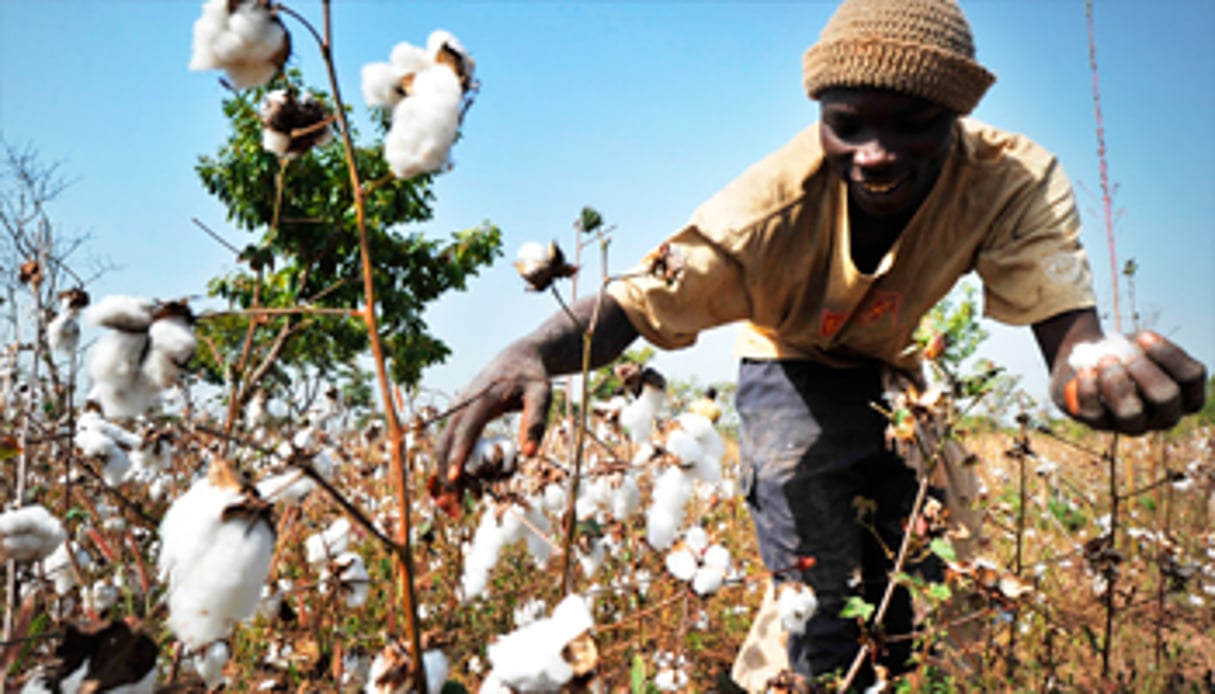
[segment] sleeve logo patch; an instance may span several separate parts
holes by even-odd
[[[1073,284],[1079,279],[1081,267],[1079,260],[1074,254],[1066,252],[1060,252],[1044,257],[1040,262],[1044,274],[1047,279],[1057,284]]]

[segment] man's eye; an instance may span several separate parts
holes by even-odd
[[[827,119],[826,123],[836,136],[842,139],[846,139],[859,133],[861,126],[858,120],[846,117],[836,117]]]

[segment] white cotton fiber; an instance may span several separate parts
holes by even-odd
[[[370,578],[364,561],[361,556],[353,552],[345,552],[332,560],[331,564],[338,569],[337,579],[347,608],[356,608],[362,606],[366,601],[369,595],[370,585]],[[327,566],[322,572],[321,579],[323,583],[322,592],[327,592],[329,584],[332,580],[332,574]]]
[[[245,0],[229,15],[226,0],[211,0],[203,5],[202,14],[194,24],[193,49],[189,70],[224,69],[235,88],[240,89],[262,85],[274,76],[288,40],[286,31],[265,6],[252,0]]]
[[[654,485],[652,504],[647,514],[647,542],[656,550],[666,550],[674,540],[678,530],[683,521],[684,507],[693,492],[693,479],[677,467],[668,467],[661,472]]]
[[[624,475],[618,485],[613,488],[611,495],[611,513],[615,519],[622,522],[627,521],[640,506],[642,498],[634,474],[630,472]]]
[[[364,65],[361,70],[361,87],[364,99],[368,106],[392,108],[404,98],[399,88],[401,75],[393,65],[383,62],[372,62]]]
[[[675,418],[681,430],[692,437],[696,443],[700,454],[695,463],[695,474],[699,480],[712,484],[721,480],[721,461],[726,451],[724,441],[710,420],[702,415],[690,412],[686,412]]]
[[[493,667],[488,679],[522,692],[556,691],[573,677],[573,669],[562,655],[562,651],[572,640],[593,627],[593,620],[585,600],[580,595],[569,595],[557,606],[550,618],[539,620],[505,636],[488,646],[487,655]]]
[[[78,311],[74,309],[70,309],[60,312],[47,326],[47,337],[50,348],[57,352],[70,355],[75,353],[78,346],[81,331],[78,319]]]
[[[187,319],[179,315],[173,315],[154,321],[149,329],[149,335],[151,342],[151,349],[166,353],[171,359],[179,364],[183,364],[190,359],[194,352],[197,340]]]
[[[415,74],[410,95],[393,108],[391,127],[385,138],[385,157],[396,177],[408,180],[421,173],[438,171],[446,165],[459,125],[463,90],[458,77],[447,67],[437,65]]]
[[[319,564],[346,552],[349,545],[351,526],[350,521],[344,516],[335,521],[323,531],[309,536],[305,542],[307,561],[312,564]]]
[[[605,558],[605,545],[602,539],[597,538],[590,540],[588,552],[584,552],[580,549],[576,549],[576,554],[585,578],[590,579],[598,570],[602,564]]]
[[[161,550],[158,562],[160,579],[168,584],[169,627],[189,649],[196,649],[209,642],[226,637],[234,625],[252,615],[257,605],[274,549],[274,531],[264,519],[250,520],[238,517],[223,521],[221,517],[225,509],[244,500],[241,491],[217,486],[205,478],[194,483],[188,491],[174,502],[166,513],[160,528]]]
[[[41,505],[32,505],[0,514],[0,553],[4,558],[19,561],[40,561],[51,555],[66,537],[62,524]]]
[[[432,55],[428,55],[427,51],[421,47],[415,46],[407,42],[402,42],[395,45],[390,54],[390,64],[399,71],[401,75],[417,73],[434,65]]]
[[[209,645],[204,652],[196,655],[191,659],[191,664],[208,689],[214,688],[225,680],[222,672],[224,666],[230,658],[230,652],[226,642],[218,641]]]
[[[126,295],[108,295],[88,308],[86,318],[90,324],[115,330],[141,333],[147,330],[152,321],[154,308],[154,302],[143,298]]]
[[[631,441],[635,444],[643,444],[649,440],[654,419],[665,401],[666,395],[664,391],[646,382],[638,397],[623,407],[620,414],[620,424],[629,435]]]
[[[798,634],[804,633],[806,623],[813,615],[817,608],[817,600],[815,594],[809,587],[799,583],[787,583],[779,587],[777,605],[782,624],[785,630],[791,633]]]
[[[474,534],[471,546],[465,553],[462,579],[463,599],[470,600],[483,594],[487,587],[489,575],[497,561],[500,552],[504,544],[503,533],[492,509],[486,509]]]
[[[301,502],[316,486],[315,482],[298,470],[288,470],[288,471],[264,478],[257,483],[257,488],[260,496],[265,499],[292,504]]]
[[[1075,345],[1069,355],[1068,362],[1072,369],[1076,371],[1087,368],[1096,368],[1102,359],[1108,356],[1114,357],[1124,364],[1143,354],[1142,349],[1122,335],[1117,333],[1105,335],[1102,339],[1092,342],[1086,342]]]
[[[666,569],[672,576],[681,581],[690,581],[695,574],[698,567],[697,557],[687,548],[681,548],[668,554],[665,560]]]
[[[692,588],[695,593],[699,595],[709,595],[718,591],[723,584],[725,573],[721,568],[713,566],[702,566],[697,569],[692,580]]]

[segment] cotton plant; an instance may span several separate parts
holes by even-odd
[[[283,68],[291,52],[291,37],[269,0],[208,0],[202,7],[202,14],[194,23],[192,53],[189,65],[191,71],[223,70],[234,89],[243,89],[264,85]]]
[[[263,584],[268,573],[275,543],[275,530],[265,503],[258,499],[255,491],[243,485],[229,463],[217,458],[212,462],[207,476],[197,481],[169,507],[161,523],[159,536],[161,543],[158,565],[160,580],[167,584],[168,626],[189,651],[197,651],[214,641],[227,637],[235,625],[253,614],[258,604]]]
[[[141,415],[158,402],[162,393],[176,383],[184,366],[193,354],[196,343],[192,328],[193,316],[185,302],[154,302],[131,296],[113,295],[104,298],[88,310],[86,317],[92,324],[107,328],[89,353],[88,370],[92,385],[88,398],[98,402],[106,417],[125,418]]]
[[[41,505],[32,505],[0,513],[0,560],[11,560],[21,562],[40,562],[50,556],[66,539],[66,533],[60,521]]]
[[[394,175],[400,179],[409,179],[420,174],[439,171],[447,165],[466,105],[464,96],[476,87],[473,80],[474,62],[464,47],[449,31],[437,30],[429,35],[425,48],[403,42],[394,47],[388,63],[378,62],[365,65],[362,70],[362,91],[367,105],[388,109],[391,114],[391,124],[385,139],[384,155]]]
[[[63,541],[42,561],[42,574],[51,581],[56,594],[61,597],[67,596],[77,585],[77,581],[73,566],[73,559],[76,565],[82,571],[88,571],[92,566],[92,560],[89,554],[83,550],[78,548],[73,551],[68,542]]]
[[[276,89],[266,93],[259,108],[259,117],[263,126],[263,149],[286,159],[298,157],[313,148],[325,145],[332,140],[332,131],[328,123],[330,116],[325,106],[308,92],[298,96],[292,89]]]
[[[679,580],[690,583],[693,591],[699,595],[711,595],[721,588],[731,568],[731,557],[729,551],[720,543],[710,543],[707,532],[701,526],[692,526],[686,533],[681,543],[666,556],[665,565],[669,573]]]
[[[587,673],[594,665],[593,646],[584,646],[595,624],[587,602],[581,595],[574,594],[568,596],[555,607],[550,617],[539,619],[489,644],[486,652],[492,668],[480,691],[555,691],[576,677]]]

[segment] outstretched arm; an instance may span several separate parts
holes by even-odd
[[[1077,345],[1102,339],[1102,332],[1094,308],[1063,313],[1033,325],[1034,333],[1051,373],[1050,388],[1052,400],[1071,417],[1096,429],[1116,431],[1136,435],[1146,431],[1170,429],[1184,415],[1200,410],[1205,401],[1206,367],[1159,334],[1149,331],[1140,332],[1130,338],[1143,352],[1124,362],[1113,356],[1104,358],[1094,367],[1075,369],[1069,364],[1069,356]]]
[[[530,334],[506,347],[473,379],[457,400],[468,404],[452,414],[440,437],[437,453],[439,469],[439,485],[445,496],[458,490],[466,461],[486,425],[495,418],[509,412],[522,411],[519,435],[520,451],[526,456],[534,455],[543,437],[551,399],[550,378],[581,370],[583,351],[583,328],[593,321],[598,298],[592,296],[577,301],[570,307],[577,324],[563,311],[552,316]],[[604,295],[595,324],[591,346],[591,367],[597,368],[618,357],[638,335],[620,305],[608,295]]]

